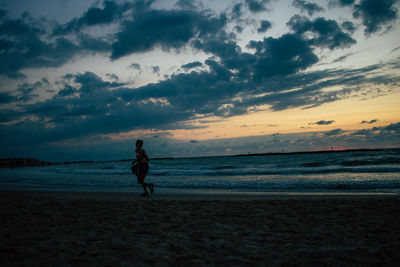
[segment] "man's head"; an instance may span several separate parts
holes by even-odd
[[[143,140],[137,140],[136,142],[136,146],[137,148],[141,148],[143,145]]]

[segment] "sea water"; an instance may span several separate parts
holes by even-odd
[[[373,151],[345,151],[318,153],[278,154],[251,156],[232,156],[166,159],[154,160],[149,161],[150,168],[146,181],[156,184],[156,188],[215,190],[277,191],[336,190],[400,190],[400,149],[386,149]],[[67,186],[71,188],[81,188],[88,187],[95,188],[99,191],[112,189],[123,190],[134,187],[139,187],[137,180],[130,170],[131,162],[127,161],[92,162],[9,169],[0,169],[0,184],[2,188],[35,187],[52,187]]]

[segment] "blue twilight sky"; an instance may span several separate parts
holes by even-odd
[[[134,1],[112,0],[100,1],[78,0],[0,0],[0,157],[34,157],[46,160],[97,160],[131,158],[136,138],[144,139],[146,149],[152,157],[178,157],[327,149],[400,147],[400,49],[399,0],[337,0],[317,1],[295,0],[193,0],[138,0]]]

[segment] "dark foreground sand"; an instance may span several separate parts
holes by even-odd
[[[105,194],[83,193],[17,192],[0,191],[0,266],[22,265],[37,266],[74,266],[78,265],[139,266],[157,265],[162,266],[217,266],[312,265],[357,265],[362,266],[377,265],[394,266],[400,263],[400,198],[395,196],[389,197],[370,196],[366,197],[282,197],[236,198],[232,197],[180,198],[169,197],[141,199],[133,195],[110,193]]]

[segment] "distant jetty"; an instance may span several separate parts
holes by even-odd
[[[306,154],[310,154],[325,153],[329,153],[348,152],[358,152],[377,151],[381,151],[384,149],[350,149],[336,150],[332,149],[330,150],[308,151],[290,152],[278,152],[258,153],[254,153],[242,154],[232,155],[232,157],[236,157],[255,156],[260,156],[279,155],[287,155]]]
[[[42,166],[51,165],[51,163],[43,161],[38,160],[33,158],[9,158],[7,159],[0,159],[0,168],[10,168],[29,167]]]
[[[172,157],[162,157],[158,158],[150,158],[150,160],[171,160],[175,158]],[[120,162],[133,161],[137,159],[135,158],[136,159],[131,158],[133,159],[125,159],[117,160]]]

